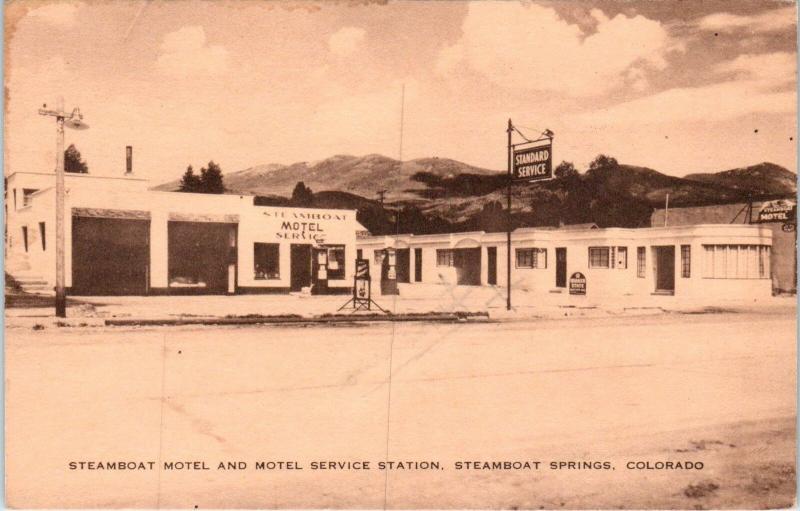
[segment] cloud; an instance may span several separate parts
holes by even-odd
[[[328,42],[329,48],[332,53],[339,56],[347,56],[354,52],[363,41],[367,32],[364,29],[355,27],[345,27],[340,29],[331,36]]]
[[[228,52],[224,46],[207,44],[206,37],[203,27],[199,26],[188,26],[165,35],[161,48],[162,53],[158,57],[157,65],[164,72],[181,76],[203,74],[216,74],[226,70],[228,61]]]
[[[38,20],[55,27],[64,28],[72,28],[75,24],[77,11],[83,6],[82,2],[73,3],[61,2],[56,2],[34,9],[28,13],[28,17]]]
[[[770,54],[740,55],[734,59],[717,64],[710,71],[722,79],[717,83],[699,87],[674,88],[659,93],[616,105],[609,108],[580,115],[578,119],[584,124],[597,126],[618,125],[651,125],[655,123],[673,123],[726,121],[756,114],[774,114],[795,115],[797,109],[795,87],[795,56],[789,53],[778,52]]]
[[[793,85],[796,81],[796,55],[786,52],[776,52],[767,54],[746,54],[740,55],[734,59],[717,64],[713,70],[718,74],[731,76],[748,81],[761,83],[764,88],[784,87],[788,85]]]
[[[552,9],[540,5],[511,2],[472,2],[462,27],[463,36],[456,43],[441,50],[437,64],[437,71],[447,74],[458,73],[463,68],[479,73],[497,84],[520,91],[556,91],[580,97],[600,95],[627,82],[632,77],[639,89],[646,85],[646,73],[666,68],[666,54],[682,48],[659,22],[640,16],[628,17],[621,14],[609,19],[600,9],[594,9],[589,13],[596,23],[594,32],[586,33],[577,25],[566,22]]]
[[[754,33],[774,32],[795,27],[797,14],[795,5],[771,10],[759,14],[749,15],[739,15],[728,13],[716,13],[700,18],[694,25],[702,30],[720,32],[730,32],[740,29],[745,29],[749,32]]]

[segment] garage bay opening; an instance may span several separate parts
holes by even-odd
[[[150,221],[145,219],[105,218],[72,216],[72,282],[71,295],[143,295],[148,293],[149,265],[149,235]]]
[[[228,223],[176,221],[168,221],[168,268],[170,293],[181,294],[224,294],[235,291],[237,255],[236,251],[237,225]]]

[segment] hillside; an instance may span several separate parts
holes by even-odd
[[[232,191],[260,195],[290,195],[297,182],[302,181],[314,191],[339,190],[366,197],[375,197],[379,190],[389,190],[393,198],[409,198],[426,189],[425,185],[411,179],[416,173],[424,172],[443,177],[464,174],[488,174],[493,172],[445,158],[425,158],[402,162],[380,155],[372,154],[362,157],[339,155],[316,162],[300,162],[289,165],[270,164],[256,166],[224,176],[226,188]],[[178,180],[156,187],[160,190],[176,190],[179,185]]]
[[[738,190],[745,190],[761,194],[793,194],[796,190],[797,175],[786,169],[772,163],[765,162],[748,167],[733,169],[716,173],[700,173],[688,174],[685,179],[717,185]]]
[[[505,229],[506,179],[504,173],[475,167],[445,158],[425,158],[401,163],[381,155],[368,155],[363,157],[337,156],[315,163],[302,162],[291,165],[264,165],[225,175],[225,186],[233,193],[258,194],[257,203],[267,205],[293,205],[290,197],[296,183],[301,180],[314,191],[312,207],[358,209],[358,219],[373,233],[406,232],[423,233],[479,230],[496,231]],[[684,178],[669,176],[649,168],[613,162],[595,166],[584,173],[537,184],[519,183],[513,187],[512,213],[514,226],[541,226],[593,222],[601,226],[635,227],[649,225],[650,212],[664,204],[667,194],[671,206],[704,205],[740,201],[768,196],[793,194],[795,190],[795,174],[781,167],[767,163],[715,173],[691,174]],[[377,190],[387,190],[385,205],[376,200]],[[159,189],[177,189],[177,183],[168,183]]]

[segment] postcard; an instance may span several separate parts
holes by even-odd
[[[8,507],[31,509],[778,509],[796,504],[797,5],[782,1],[360,1],[346,2],[183,0],[11,0],[4,5],[5,494]]]

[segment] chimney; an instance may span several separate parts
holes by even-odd
[[[128,176],[132,175],[133,170],[132,165],[132,146],[126,146],[126,170],[125,175]]]

